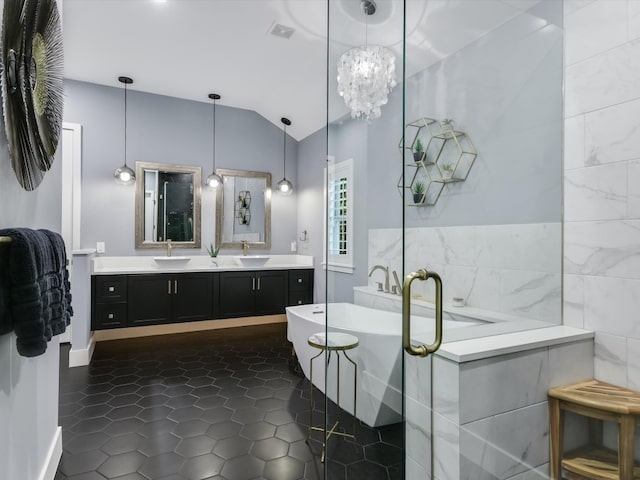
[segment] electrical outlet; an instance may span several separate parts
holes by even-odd
[[[97,242],[96,245],[96,249],[97,253],[105,253],[105,242]]]
[[[297,252],[297,242],[293,241],[292,243],[291,241],[291,252]]]

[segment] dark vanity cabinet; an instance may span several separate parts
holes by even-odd
[[[127,327],[127,277],[123,275],[109,275],[103,276],[93,277],[92,286],[92,330]]]
[[[217,272],[161,273],[153,274],[93,275],[92,280],[92,330],[234,318],[278,314],[283,314],[287,305],[299,305],[313,302],[313,269],[293,269],[289,270],[241,270]]]
[[[225,272],[220,273],[218,311],[219,318],[230,318],[284,313],[284,309],[287,304],[288,294],[288,272],[277,270],[265,270],[263,271],[247,271]]]
[[[182,274],[164,274],[130,275],[128,279],[128,326],[140,326],[206,320],[213,319],[213,273],[184,273]]]
[[[288,305],[293,306],[313,303],[313,291],[314,271],[310,269],[308,270],[293,270],[289,272],[289,292]]]

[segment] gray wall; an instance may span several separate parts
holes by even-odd
[[[81,243],[83,248],[95,248],[95,242],[105,241],[107,255],[153,254],[153,251],[134,250],[134,220],[135,186],[120,186],[113,181],[113,171],[124,162],[124,101],[122,89],[66,80],[65,121],[83,125],[82,207]],[[129,90],[128,95],[127,163],[134,169],[136,161],[202,166],[203,180],[212,170],[212,107],[210,102],[197,102]],[[272,172],[273,187],[282,177],[283,134],[281,129],[254,112],[218,105],[216,115],[216,167]],[[296,225],[288,219],[296,217],[296,190],[291,197],[272,196],[272,254],[290,253],[290,244],[295,238]],[[202,204],[202,251],[184,250],[185,254],[205,253],[204,246],[214,241],[215,227],[215,192],[203,187]],[[296,160],[298,153],[298,143],[288,136],[286,176],[297,186]]]
[[[402,85],[398,85],[391,94],[380,118],[369,123],[348,118],[335,123],[329,130],[328,153],[340,160],[354,157],[356,181],[355,239],[356,271],[354,275],[331,273],[329,279],[329,298],[333,301],[350,301],[352,285],[367,285],[367,233],[369,228],[401,227],[405,227],[510,224],[562,221],[562,35],[561,22],[556,13],[561,11],[561,4],[547,1],[539,5],[534,15],[524,14],[514,19],[453,55],[408,79],[406,83],[406,123],[425,115],[436,119],[453,118],[456,129],[468,132],[480,153],[465,183],[447,186],[436,207],[404,208],[397,187],[404,163],[397,145],[403,134]],[[299,182],[318,197],[314,200],[305,199],[305,203],[322,202],[322,177],[315,170],[301,169]],[[308,149],[325,147],[309,137],[300,143],[309,157],[324,155],[323,151],[313,152]],[[307,248],[314,251],[322,251],[322,238],[312,238]],[[544,28],[540,28],[540,17],[551,22]],[[322,218],[317,217],[318,229],[322,228]],[[309,230],[309,219],[303,225]]]
[[[58,421],[59,345],[57,336],[50,342],[44,355],[32,358],[20,357],[16,351],[15,334],[0,335],[0,459],[0,479],[25,479],[38,478],[48,458],[49,449],[55,437]],[[4,125],[0,119],[0,190],[2,194],[0,204],[0,228],[17,227],[44,228],[59,232],[61,228],[61,159],[58,153],[52,168],[47,174],[39,188],[32,192],[27,192],[20,187],[10,165],[4,133]]]

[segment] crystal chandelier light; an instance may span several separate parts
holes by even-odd
[[[352,48],[343,54],[338,61],[338,92],[351,112],[353,118],[365,117],[367,121],[380,117],[381,113],[380,107],[388,102],[388,95],[397,84],[395,74],[395,56],[390,50],[384,47],[375,45],[369,46],[365,40],[365,45]],[[361,6],[366,16],[372,15],[377,9],[374,0],[362,0]]]

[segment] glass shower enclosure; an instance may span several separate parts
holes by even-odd
[[[311,422],[322,427],[311,432],[309,444],[325,461],[317,476],[332,479],[501,479],[546,478],[548,470],[547,416],[537,404],[524,405],[508,420],[497,394],[502,387],[491,384],[500,376],[508,378],[510,365],[487,359],[475,361],[459,352],[462,344],[475,349],[480,338],[562,324],[561,299],[563,2],[549,0],[328,0],[327,99],[327,163],[324,176],[325,202],[324,268],[326,273],[325,336],[309,347],[316,358]],[[504,392],[527,388],[528,376],[519,383]]]

